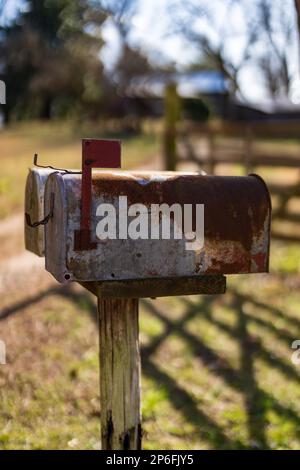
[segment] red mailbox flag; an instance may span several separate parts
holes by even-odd
[[[81,225],[79,231],[75,231],[74,244],[75,251],[88,250],[96,248],[96,243],[91,241],[91,229],[90,225],[91,211],[91,202],[92,168],[121,168],[121,141],[114,140],[82,139],[82,193],[81,216]]]
[[[82,139],[82,168],[84,169],[85,166],[96,168],[121,168],[121,144],[119,140],[115,140]]]

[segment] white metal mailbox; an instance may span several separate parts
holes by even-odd
[[[80,232],[82,190],[81,175],[55,173],[48,177],[45,190],[45,214],[49,213],[54,199],[53,215],[45,226],[46,248],[46,268],[59,282],[74,281],[105,281],[139,279],[175,278],[208,274],[223,274],[264,272],[268,270],[271,207],[268,190],[260,177],[253,175],[245,177],[208,176],[197,173],[98,171],[93,174],[90,222],[91,247],[87,249],[78,248],[76,233]],[[193,206],[191,228],[180,235],[177,225],[179,220],[184,224],[186,206]],[[115,218],[107,219],[113,212],[112,207],[115,211]],[[160,210],[163,204],[166,212]],[[159,215],[152,215],[158,209]],[[195,220],[198,213],[200,222]]]

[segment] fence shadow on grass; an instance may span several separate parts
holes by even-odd
[[[262,389],[258,383],[255,374],[255,359],[259,358],[285,375],[286,379],[298,382],[299,376],[295,369],[274,353],[267,350],[259,339],[250,334],[248,325],[250,321],[256,322],[258,326],[262,326],[272,332],[278,340],[290,345],[293,338],[288,332],[277,330],[272,322],[265,321],[261,318],[250,315],[245,312],[244,304],[251,302],[257,307],[267,309],[274,315],[282,319],[283,313],[279,310],[257,301],[251,297],[241,295],[236,291],[231,290],[231,306],[236,316],[236,322],[234,328],[226,323],[213,317],[214,297],[203,297],[196,303],[185,297],[179,298],[184,306],[184,312],[180,320],[173,321],[169,318],[151,302],[146,300],[142,301],[143,307],[155,318],[160,320],[164,326],[164,330],[162,334],[156,336],[148,346],[142,349],[143,372],[169,388],[169,399],[177,410],[180,410],[184,417],[199,429],[199,433],[213,448],[255,448],[266,449],[270,448],[266,434],[268,423],[266,414],[271,410],[300,428],[300,417],[294,410],[279,403],[274,396]],[[173,332],[187,343],[195,358],[199,360],[202,367],[207,367],[210,373],[222,379],[226,386],[242,394],[247,420],[248,437],[246,446],[237,440],[231,441],[226,434],[226,430],[221,428],[202,411],[200,413],[198,401],[190,396],[187,390],[181,388],[167,372],[161,370],[153,361],[153,357],[159,348]],[[194,318],[201,315],[207,321],[212,323],[239,345],[240,357],[240,367],[235,369],[213,349],[205,344],[200,337],[190,332],[186,327],[187,323]],[[294,328],[299,329],[299,322],[295,319]]]
[[[39,303],[42,300],[51,296],[59,296],[65,298],[79,306],[81,310],[85,310],[96,320],[96,303],[92,299],[91,295],[84,291],[74,289],[72,285],[68,284],[69,285],[60,285],[50,288],[44,290],[34,295],[21,300],[0,310],[0,322],[8,318],[21,312],[32,305]]]
[[[193,433],[212,447],[217,449],[260,448],[269,449],[269,445],[266,433],[268,423],[266,414],[271,410],[292,423],[299,429],[300,440],[300,417],[293,408],[282,405],[273,395],[262,389],[257,380],[255,372],[255,359],[261,359],[269,366],[279,371],[289,381],[299,382],[299,375],[292,365],[276,355],[276,351],[269,351],[258,337],[253,336],[249,330],[250,321],[272,333],[277,340],[289,347],[294,338],[290,331],[300,331],[300,321],[295,318],[287,318],[281,310],[256,300],[253,296],[244,295],[233,289],[228,289],[229,306],[235,312],[236,322],[233,326],[213,315],[216,297],[212,296],[199,296],[197,303],[186,296],[178,298],[183,310],[180,319],[173,320],[154,302],[142,299],[141,306],[154,318],[163,323],[163,331],[153,337],[150,343],[141,348],[143,373],[159,384],[163,384],[168,393],[168,399],[173,406],[194,429]],[[194,357],[199,361],[202,368],[207,368],[209,372],[223,381],[225,386],[242,394],[247,420],[248,437],[246,446],[238,437],[230,438],[225,427],[220,425],[201,405],[201,398],[190,393],[189,389],[174,378],[167,367],[161,368],[155,360],[155,355],[173,333],[179,336],[188,346]],[[62,297],[73,303],[97,322],[96,302],[88,292],[69,285],[50,288],[0,311],[0,321],[21,312],[26,308],[41,301],[51,295]],[[199,316],[212,324],[238,345],[240,353],[240,363],[238,368],[233,368],[230,363],[213,348],[209,346],[197,335],[186,327],[188,323]],[[289,326],[288,330],[277,328],[271,320],[266,320],[263,316],[251,315],[245,310],[245,303],[255,308],[269,312],[272,317],[286,321]],[[218,297],[218,302],[224,301]],[[197,373],[201,374],[201,368]]]

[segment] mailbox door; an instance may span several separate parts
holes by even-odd
[[[93,175],[92,188],[91,232],[93,241],[97,242],[96,249],[77,251],[74,247],[74,232],[80,228],[81,176],[52,174],[47,180],[45,199],[45,211],[49,210],[52,192],[54,196],[54,212],[53,217],[46,226],[46,268],[61,282],[72,280],[81,281],[93,281],[183,277],[207,274],[225,274],[267,272],[268,268],[271,208],[269,194],[264,182],[258,176],[238,177],[204,176],[196,173],[164,172],[136,173],[104,171],[98,171]],[[169,217],[171,239],[151,239],[151,211],[153,205],[166,204],[169,208],[174,204],[179,204],[183,212],[186,205],[204,205],[204,245],[194,249],[187,249],[186,238],[176,239],[174,235],[175,218]],[[97,239],[96,232],[100,220],[99,207],[108,204],[114,207],[116,212],[116,225],[119,226],[120,206],[120,196],[126,197],[128,208],[135,204],[142,204],[148,218],[148,237],[133,239],[128,236],[121,238],[117,229],[115,239]],[[127,217],[127,229],[134,218]],[[159,229],[161,233],[163,219],[159,219]]]
[[[35,222],[44,219],[44,198],[45,184],[48,177],[54,170],[37,168],[35,169],[30,169],[27,177],[25,191],[25,213],[29,214],[31,220]],[[42,225],[37,227],[30,227],[25,221],[25,248],[41,257],[44,257],[44,228]]]

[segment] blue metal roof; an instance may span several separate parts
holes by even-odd
[[[197,71],[169,74],[164,74],[140,77],[133,78],[127,90],[128,95],[143,96],[163,96],[165,85],[171,81],[177,82],[179,94],[183,97],[196,97],[202,94],[222,94],[228,92],[228,83],[224,76],[220,71]]]
[[[193,96],[199,94],[220,94],[224,93],[228,91],[228,85],[226,80],[224,76],[221,72],[215,71],[194,71],[181,74],[176,74],[175,80],[178,84],[179,91],[181,95],[186,96],[190,95]]]

